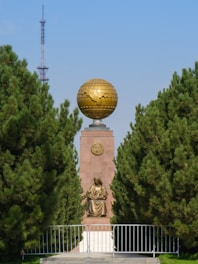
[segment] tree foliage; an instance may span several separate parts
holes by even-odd
[[[74,109],[72,113],[69,112],[69,102],[66,100],[59,108],[55,108],[52,97],[49,93],[49,86],[40,82],[36,73],[30,73],[27,68],[27,62],[19,59],[10,46],[1,46],[0,51],[0,168],[0,254],[7,254],[19,253],[21,249],[35,245],[38,237],[49,224],[66,224],[79,223],[82,217],[81,198],[81,188],[77,170],[76,169],[78,160],[77,153],[73,144],[75,135],[80,129],[82,121],[78,116],[78,110]]]
[[[119,147],[117,156],[115,161],[116,165],[116,174],[111,186],[115,200],[113,206],[114,216],[112,220],[113,223],[144,223],[160,225],[170,225],[174,227],[176,235],[180,237],[186,248],[190,249],[198,247],[198,141],[198,63],[195,63],[195,69],[183,69],[181,77],[176,73],[174,73],[170,86],[159,93],[157,99],[152,101],[145,107],[138,105],[136,108],[135,124],[130,123],[130,129],[123,142]]]

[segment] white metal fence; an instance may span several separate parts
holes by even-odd
[[[133,224],[121,225],[94,224],[92,225],[63,225],[49,226],[45,233],[40,237],[37,248],[24,250],[24,255],[36,255],[59,254],[72,252],[73,253],[90,253],[99,252],[116,254],[123,253],[152,254],[154,258],[156,254],[162,254],[166,253],[179,255],[179,239],[174,236],[171,228],[166,226],[160,227],[152,225]]]

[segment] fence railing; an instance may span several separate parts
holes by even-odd
[[[113,225],[114,248],[115,252],[122,253],[130,253],[147,254],[151,254],[155,257],[156,254],[175,254],[179,255],[179,239],[173,235],[173,229],[167,226],[159,227],[152,225]]]
[[[70,253],[68,252],[77,253],[97,253],[99,252],[116,254],[123,253],[152,254],[154,258],[156,254],[175,254],[179,255],[179,239],[174,236],[172,228],[167,226],[159,227],[152,225],[140,225],[134,224],[118,225],[95,224],[91,225],[63,225],[49,226],[45,232],[40,238],[37,247],[33,249],[24,249],[24,255],[40,255]]]

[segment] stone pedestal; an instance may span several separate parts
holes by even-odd
[[[112,131],[105,127],[89,127],[81,132],[80,145],[80,173],[81,185],[83,189],[84,195],[93,183],[93,177],[100,177],[102,181],[108,192],[108,196],[106,201],[107,211],[107,217],[87,217],[85,213],[83,221],[84,224],[106,224],[110,223],[110,219],[112,216],[112,208],[111,210],[113,200],[112,193],[110,189],[111,184],[114,176],[115,171],[114,158],[114,137]]]

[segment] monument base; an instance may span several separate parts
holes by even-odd
[[[88,225],[93,224],[99,224],[97,225],[104,224],[111,224],[110,221],[110,217],[84,217],[83,220],[82,224]]]

